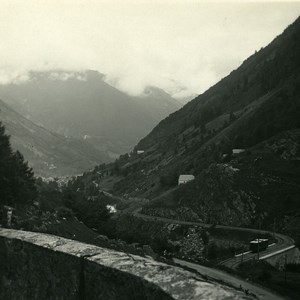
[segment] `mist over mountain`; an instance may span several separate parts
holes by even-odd
[[[80,174],[92,168],[97,164],[109,161],[110,159],[106,153],[95,148],[87,142],[55,133],[35,124],[12,109],[0,99],[0,120],[6,127],[6,131],[11,137],[11,142],[13,150],[19,150],[29,162],[34,171],[36,176],[42,176],[46,177],[53,176],[63,176]]]
[[[131,97],[108,84],[104,80],[104,75],[94,71],[79,72],[51,71],[47,72],[31,72],[28,80],[23,82],[0,85],[0,96],[14,109],[34,122],[46,128],[63,135],[87,141],[95,146],[99,150],[107,152],[112,158],[128,151],[162,119],[179,108],[182,104],[160,89],[150,87],[146,89],[144,95],[137,97]]]
[[[0,52],[0,299],[128,299],[288,299],[299,300],[300,289],[300,2],[245,1],[217,3],[206,1],[122,1],[66,0],[23,3],[19,1],[2,0],[0,14],[0,39],[3,45]]]

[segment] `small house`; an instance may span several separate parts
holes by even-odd
[[[144,153],[146,151],[142,150],[137,150],[137,154],[139,155]]]
[[[180,175],[178,181],[178,185],[184,184],[195,179],[195,176],[194,175],[186,174],[184,175]]]
[[[232,149],[232,154],[235,155],[239,154],[245,151],[245,149]]]
[[[113,214],[117,212],[116,205],[106,205],[106,208],[110,214]]]

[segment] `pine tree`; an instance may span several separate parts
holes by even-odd
[[[32,169],[28,165],[24,160],[22,154],[18,151],[14,152],[11,147],[9,137],[5,132],[5,128],[0,121],[0,205],[6,205],[15,206],[19,204],[26,204],[30,203],[34,200],[36,196],[36,192],[34,176]]]

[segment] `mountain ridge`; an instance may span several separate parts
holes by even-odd
[[[80,139],[87,139],[98,149],[109,152],[113,158],[132,149],[139,139],[147,134],[159,120],[179,108],[181,104],[164,91],[151,87],[147,88],[145,94],[140,97],[132,97],[118,90],[104,81],[104,75],[96,71],[75,72],[59,71],[47,72],[31,72],[27,81],[15,84],[0,85],[0,95],[13,108],[36,123],[55,132]]]
[[[4,102],[0,99],[0,118],[6,127],[7,131],[11,136],[11,143],[13,148],[21,152],[34,170],[36,174],[44,177],[57,176],[76,175],[93,168],[95,164],[109,161],[109,157],[105,153],[95,149],[92,145],[72,138],[68,138],[48,130],[34,123],[12,109]]]
[[[300,176],[298,155],[290,159],[279,156],[265,143],[274,137],[274,145],[282,139],[282,134],[286,132],[288,142],[283,143],[283,153],[291,153],[300,146],[299,134],[295,133],[300,127],[300,18],[299,18],[270,44],[247,59],[241,66],[208,90],[163,120],[144,138],[138,143],[130,154],[122,156],[113,164],[96,167],[93,171],[74,181],[74,185],[96,182],[99,188],[125,197],[136,197],[152,199],[149,205],[144,206],[143,213],[176,218],[195,218],[195,212],[202,222],[227,222],[231,224],[257,227],[263,223],[266,228],[277,218],[282,220],[281,226],[288,226],[288,221],[300,215],[300,204],[295,200],[300,198],[300,190],[295,181]],[[179,174],[193,174],[197,179],[185,185],[178,187],[178,178]],[[243,149],[242,153],[234,154],[232,149]],[[184,209],[193,213],[181,214]],[[272,198],[277,203],[272,205]]]

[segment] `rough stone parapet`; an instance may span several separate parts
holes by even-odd
[[[111,250],[47,234],[0,228],[0,299],[31,299],[86,299],[90,300],[97,299],[163,299],[248,299],[245,295],[229,287],[208,281],[202,277],[176,267],[170,266],[150,259]]]

